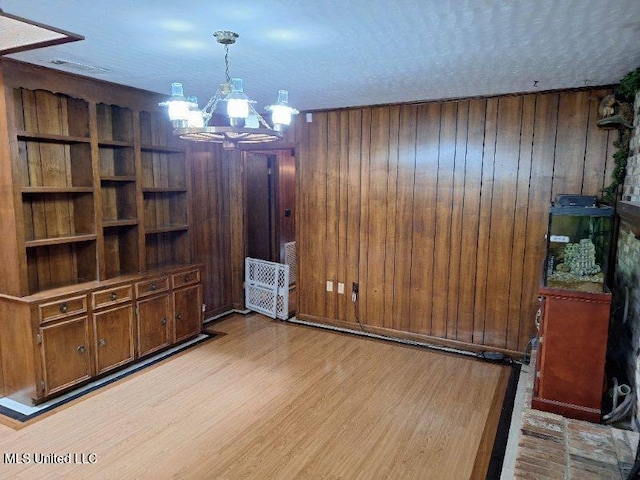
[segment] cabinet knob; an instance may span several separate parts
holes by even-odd
[[[177,319],[175,320],[182,320],[183,317],[182,314],[178,313],[175,318]]]
[[[162,317],[160,321],[161,325],[166,325],[167,321],[166,317]]]
[[[99,345],[99,346],[103,347],[106,346],[106,342],[107,343],[105,339],[100,339],[98,343]]]
[[[62,313],[66,313],[68,310],[68,304],[65,302],[60,305],[60,312]]]
[[[150,286],[150,290],[154,291],[157,290],[158,287],[157,287],[156,283],[152,283]]]
[[[185,275],[184,278],[184,282],[189,282],[190,278],[189,275]]]
[[[79,353],[81,354],[84,353],[86,349],[85,348],[83,345],[81,345],[77,347],[78,354]]]
[[[117,299],[117,294],[114,292],[113,291],[110,295],[111,300],[114,301]]]

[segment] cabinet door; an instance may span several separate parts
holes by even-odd
[[[189,287],[174,291],[173,295],[174,305],[174,318],[175,322],[174,337],[175,342],[197,335],[201,330],[202,326],[201,317],[201,287],[199,284]]]
[[[133,322],[133,304],[128,304],[122,306],[94,314],[93,318],[95,334],[95,343],[94,348],[97,374],[102,373],[134,360]]]
[[[88,318],[84,316],[41,327],[39,332],[41,340],[41,351],[43,370],[43,392],[46,396],[81,382],[91,377],[91,365],[89,351],[89,339]]]
[[[138,301],[137,340],[138,356],[143,356],[166,346],[170,345],[170,299],[169,294],[158,296]]]
[[[601,405],[609,312],[609,304],[577,298],[550,297],[545,300],[546,304],[543,332],[542,355],[537,393],[544,398],[558,402],[599,410]]]

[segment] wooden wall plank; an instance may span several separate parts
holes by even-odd
[[[397,165],[396,208],[395,226],[396,234],[396,242],[394,264],[394,288],[393,319],[391,327],[396,330],[409,331],[411,314],[411,273],[413,249],[413,210],[416,164],[416,145],[417,105],[402,105],[400,113],[399,136]]]
[[[349,193],[349,142],[349,112],[344,110],[340,112],[339,122],[340,124],[340,135],[337,155],[339,168],[338,193],[338,241],[337,264],[337,280],[345,284],[345,293],[338,296],[337,313],[336,318],[342,321],[348,321],[348,314],[351,301],[348,266],[350,262],[348,262],[349,236],[350,227],[349,222],[349,212],[353,210],[350,204]]]
[[[345,287],[349,305],[346,320],[354,323],[357,319],[359,303],[350,301],[351,297],[349,294],[353,283],[359,282],[360,275],[359,264],[361,242],[360,238],[361,218],[361,150],[363,111],[358,109],[348,111],[348,137],[347,141],[348,155],[348,172],[346,180],[347,184],[348,219],[347,228],[347,246],[346,259],[347,263],[346,270],[347,274]]]
[[[584,179],[587,130],[589,119],[589,91],[581,91],[579,92],[567,92],[560,95],[557,132],[555,150],[555,159],[552,192],[552,200],[559,194],[581,194]]]
[[[451,215],[453,199],[453,176],[455,168],[455,153],[457,130],[457,102],[449,102],[442,105],[438,151],[435,222],[435,232],[433,256],[433,279],[432,298],[433,296],[431,335],[443,338],[447,336],[448,305],[449,299],[448,295],[450,282],[454,280],[449,276],[450,266],[450,260],[453,253],[451,249]]]
[[[369,162],[367,174],[368,191],[367,206],[367,214],[364,218],[367,248],[366,293],[366,314],[363,318],[367,324],[378,326],[384,326],[384,305],[386,286],[386,276],[385,263],[387,232],[388,206],[389,160],[389,127],[390,123],[388,107],[373,108],[371,117]]]
[[[339,112],[333,111],[328,113],[327,123],[326,168],[325,180],[326,184],[326,226],[324,230],[325,238],[325,253],[324,257],[325,267],[325,279],[333,283],[333,291],[326,294],[325,301],[325,316],[332,318],[337,318],[338,310],[338,296],[337,292],[338,272],[339,238],[339,195],[340,189],[339,176],[340,170],[339,161],[341,128]]]
[[[492,197],[494,184],[495,164],[495,155],[498,113],[498,98],[492,98],[487,101],[487,108],[485,122],[484,146],[482,156],[482,169],[478,233],[478,245],[475,277],[476,276],[474,307],[474,318],[473,343],[485,344],[485,313],[488,287],[487,282],[495,280],[488,277],[491,227]]]
[[[359,292],[357,304],[357,310],[358,320],[367,324],[368,314],[367,310],[369,291],[368,279],[369,245],[369,238],[367,234],[367,230],[369,226],[369,198],[370,194],[369,181],[371,138],[372,109],[362,110],[360,148],[360,201],[358,207],[360,211],[359,250]]]
[[[487,107],[484,99],[470,100],[467,140],[465,159],[465,175],[463,197],[462,201],[463,205],[462,220],[463,228],[461,248],[460,275],[460,285],[458,291],[458,315],[456,339],[460,341],[471,343],[473,340],[475,316],[476,267],[478,258],[478,240],[483,159],[484,132]]]
[[[530,330],[531,326],[530,319],[524,318],[520,315],[520,307],[522,299],[523,280],[525,275],[524,266],[525,251],[527,236],[527,220],[531,166],[531,162],[535,108],[535,96],[529,95],[523,98],[521,117],[520,143],[519,148],[515,205],[513,211],[513,233],[512,252],[510,266],[510,279],[508,303],[508,322],[506,328],[506,348],[513,350],[521,350],[524,346],[519,345],[520,332],[523,328]]]
[[[536,97],[531,166],[531,177],[529,191],[529,205],[527,213],[527,235],[525,248],[523,286],[520,310],[520,317],[527,328],[522,328],[520,332],[519,349],[527,345],[529,339],[534,332],[534,323],[536,312],[539,306],[537,299],[546,246],[544,237],[547,231],[548,223],[548,209],[552,194],[554,155],[558,117],[559,94],[545,94]]]
[[[437,103],[429,103],[418,107],[417,121],[415,186],[413,204],[413,247],[412,254],[410,314],[410,331],[425,334],[431,334],[431,324],[433,281],[433,253],[435,245],[435,230],[438,150],[438,141],[440,132],[441,104]]]
[[[522,97],[504,97],[499,99],[494,164],[489,243],[489,252],[487,273],[490,284],[487,289],[485,312],[485,333],[484,344],[505,349],[508,320],[508,301],[511,276],[511,267],[514,227],[512,214],[516,202],[522,101]]]
[[[243,178],[244,168],[242,153],[236,150],[222,153],[228,165],[228,179],[229,203],[225,210],[229,212],[229,220],[230,254],[231,297],[233,309],[244,308],[244,264],[247,251],[245,242],[246,234],[246,223],[245,218],[247,205]]]
[[[398,233],[396,229],[397,207],[397,188],[399,153],[399,138],[400,106],[389,107],[388,172],[387,189],[385,203],[387,210],[384,267],[385,274],[384,283],[384,308],[382,326],[388,328],[392,328],[394,323],[395,286],[397,282],[395,276],[395,267],[398,258],[396,254],[397,237]]]
[[[296,204],[296,247],[298,260],[297,296],[298,310],[309,312],[308,287],[311,277],[307,272],[307,260],[304,252],[308,252],[311,239],[309,231],[313,224],[308,217],[312,207],[310,201],[313,188],[309,183],[311,167],[310,162],[311,155],[309,146],[310,128],[309,122],[296,122],[296,143],[298,147],[296,151]]]
[[[299,252],[301,263],[304,267],[304,274],[309,280],[304,291],[300,291],[299,299],[305,298],[305,306],[311,314],[321,317],[325,316],[326,280],[326,254],[327,202],[326,163],[327,159],[328,117],[327,113],[318,113],[313,115],[313,122],[309,124],[309,155],[308,174],[304,180],[305,188],[309,189],[310,193],[307,216],[301,220],[308,223],[306,234],[309,240],[306,249]]]
[[[619,132],[615,130],[607,130],[607,145],[606,162],[605,173],[602,185],[603,189],[607,187],[611,184],[612,180],[612,176],[616,167],[615,162],[613,155],[617,150],[614,144],[619,138]]]
[[[455,155],[452,170],[453,174],[450,218],[451,218],[449,250],[449,266],[447,274],[448,281],[446,321],[446,337],[454,340],[458,338],[458,313],[459,305],[458,296],[461,282],[462,254],[462,244],[464,236],[463,212],[464,206],[466,154],[466,147],[468,143],[469,101],[462,101],[458,103],[455,145]]]

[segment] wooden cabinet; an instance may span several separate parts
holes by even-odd
[[[202,288],[200,282],[200,269],[190,269],[171,274],[171,282],[168,276],[158,277],[136,283],[136,290],[140,299],[137,303],[138,314],[137,343],[138,356],[143,356],[172,344],[194,337],[202,330]],[[171,289],[171,293],[161,293]]]
[[[170,297],[168,293],[162,295],[151,297],[138,301],[137,305],[138,313],[137,343],[138,355],[141,357],[167,346],[171,343],[170,333],[171,323]]]
[[[190,249],[190,210],[189,173],[184,142],[174,137],[165,111],[157,106],[162,96],[140,90],[91,80],[2,58],[0,62],[0,234],[3,244],[0,254],[0,345],[4,394],[24,403],[37,402],[197,333],[200,328],[201,295],[199,266],[193,265]],[[174,308],[184,321],[176,328]]]
[[[176,342],[187,339],[196,335],[200,332],[202,324],[202,315],[201,311],[202,297],[202,289],[201,285],[194,285],[177,290],[173,292],[174,331],[174,336],[173,341]]]
[[[540,292],[542,299],[542,310],[532,407],[568,417],[596,422],[600,422],[601,416],[602,397],[605,386],[605,364],[611,297],[610,293],[592,293],[552,288],[542,288]]]
[[[47,396],[75,385],[91,378],[91,369],[88,320],[86,316],[75,318],[45,325],[40,328],[38,335],[43,368],[41,384],[43,395]]]
[[[93,326],[95,334],[93,348],[96,366],[96,374],[100,374],[134,361],[134,312],[133,305],[130,303],[125,305],[104,310],[93,314]]]
[[[23,403],[39,403],[54,395],[77,386],[94,378],[130,364],[144,357],[198,335],[202,327],[202,306],[201,265],[186,267],[177,267],[85,284],[83,289],[66,287],[23,297],[11,297],[0,295],[0,346],[2,352],[10,352],[11,356],[2,356],[2,368],[5,380],[5,395]]]

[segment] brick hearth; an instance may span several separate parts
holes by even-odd
[[[633,464],[639,435],[635,432],[563,417],[559,415],[531,409],[535,354],[535,350],[532,355],[533,360],[530,366],[522,418],[520,434],[514,472],[514,479],[541,480],[553,479],[580,480],[625,480]]]

